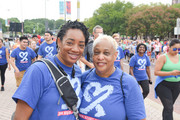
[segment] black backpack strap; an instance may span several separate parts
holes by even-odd
[[[125,96],[122,83],[122,80],[124,72],[122,72],[122,74],[120,78],[120,83],[123,96],[124,100],[123,100],[125,104]],[[126,116],[126,120],[128,120],[127,115]]]
[[[77,106],[78,98],[71,84],[70,83],[69,79],[63,74],[64,70],[63,72],[58,69],[50,60],[46,59],[43,59],[35,61],[38,62],[43,62],[48,68],[53,78],[57,88],[60,94],[60,95],[66,104],[69,109],[70,107],[70,110],[72,110],[76,118],[76,120],[78,120],[78,111],[76,107]]]
[[[120,78],[120,82],[121,88],[123,95],[124,99],[125,97],[123,88],[122,81],[122,80],[124,72],[122,72],[122,74]]]

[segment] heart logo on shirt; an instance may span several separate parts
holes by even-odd
[[[54,55],[52,53],[54,49],[54,47],[47,46],[45,49],[45,50],[48,54],[49,55]]]
[[[97,112],[95,115],[95,117],[100,117],[106,115],[106,114],[103,108],[103,107],[99,104],[103,101],[108,98],[109,95],[112,94],[114,88],[112,87],[114,86],[108,85],[103,86],[105,87],[101,87],[101,84],[97,82],[93,82],[91,83],[87,86],[86,87],[83,96],[84,94],[84,98],[87,102],[91,103],[85,108],[82,108],[80,109],[81,113],[87,114],[89,112],[95,108]],[[89,92],[91,88],[95,88],[95,89],[92,95],[93,95],[91,98],[91,94],[90,96]],[[99,95],[102,94],[100,97],[99,96],[96,100],[92,101],[92,97],[95,97]],[[107,92],[105,93],[103,92]],[[101,93],[103,93],[105,94],[103,94]]]
[[[22,59],[21,61],[28,61],[27,56],[28,56],[28,52],[20,52],[19,55]]]
[[[146,59],[139,59],[138,62],[139,66],[140,65],[139,69],[145,69],[146,61]]]

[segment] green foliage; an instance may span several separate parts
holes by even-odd
[[[119,0],[117,0],[115,3],[111,2],[106,3],[102,4],[100,8],[95,11],[92,18],[86,19],[84,22],[87,27],[89,27],[89,32],[92,32],[93,27],[97,25],[99,25],[103,27],[104,31],[104,33],[109,34],[113,34],[115,32],[120,32],[122,34],[126,34],[126,32],[124,28],[126,27],[126,21],[125,14],[129,9],[133,8],[133,4],[129,2],[125,3],[126,2],[122,2]]]
[[[180,3],[178,4],[173,4],[172,7],[175,8],[179,8],[180,10]]]
[[[64,24],[64,20],[52,20],[41,18],[38,19],[24,20],[24,33],[26,34],[30,33],[28,34],[34,34],[33,31],[34,30],[35,30],[35,34],[37,34],[44,35],[45,31],[45,21],[49,22],[48,23],[48,29],[51,30],[59,29],[62,24]],[[0,21],[2,24],[2,28],[3,32],[7,32],[7,29],[9,28],[5,27],[5,20],[1,18],[0,17]],[[20,21],[16,18],[10,18],[8,19],[12,22],[20,23]]]
[[[6,32],[7,30],[7,28],[5,26],[5,20],[1,18],[0,17],[0,21],[2,25],[2,32]]]
[[[170,7],[166,5],[161,5],[157,6],[153,6],[146,8],[142,11],[137,12],[131,15],[131,19],[129,16],[128,23],[127,32],[133,36],[136,35],[136,36],[139,35],[147,37],[148,36],[154,37],[155,36],[159,36],[160,38],[164,38],[168,36],[169,36],[170,33],[173,34],[174,29],[176,21],[176,20],[180,15],[180,10],[179,10],[176,8]]]

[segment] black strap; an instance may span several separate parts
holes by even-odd
[[[43,62],[48,68],[53,78],[57,88],[62,98],[65,102],[69,109],[70,108],[72,110],[76,118],[76,120],[78,120],[78,111],[76,107],[78,99],[78,98],[73,88],[70,83],[68,77],[67,79],[67,75],[63,69],[58,69],[50,60],[46,59],[43,59],[35,61],[38,62]]]
[[[121,88],[123,95],[124,99],[125,97],[123,88],[122,81],[122,80],[124,72],[122,72],[122,74],[120,78],[120,82]]]
[[[50,71],[55,82],[60,78],[65,75],[63,74],[65,73],[61,73],[63,72],[61,71],[55,66],[54,65],[52,62],[46,59],[40,59],[42,60],[38,60],[35,62],[40,62],[38,61],[45,63],[48,68]]]
[[[66,76],[67,76],[66,72],[64,70],[57,62],[54,56],[54,60],[61,72]],[[74,64],[73,67],[71,75],[72,78],[75,78],[75,73]]]

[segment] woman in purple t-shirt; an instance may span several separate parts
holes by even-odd
[[[5,75],[5,72],[7,68],[7,67],[9,63],[9,71],[11,68],[9,62],[9,53],[8,48],[4,47],[3,45],[3,41],[4,40],[0,39],[0,64],[1,78],[1,91],[4,91]]]

